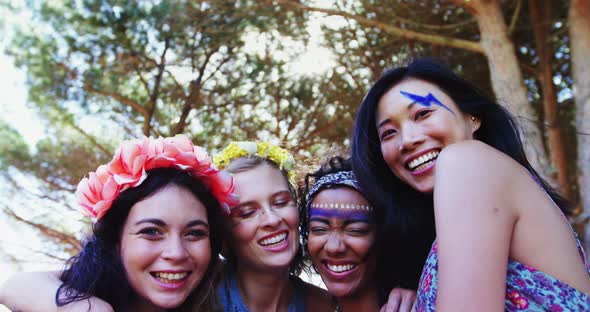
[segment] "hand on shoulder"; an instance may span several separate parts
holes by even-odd
[[[380,310],[380,312],[411,312],[415,311],[416,295],[416,291],[408,289],[399,288],[395,288],[391,290],[389,295],[388,300],[384,306]]]

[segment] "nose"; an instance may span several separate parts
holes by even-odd
[[[165,246],[163,247],[162,256],[163,259],[173,262],[179,262],[184,260],[188,257],[188,253],[184,244],[181,237],[173,237],[175,238],[170,238],[164,242]]]
[[[324,247],[326,252],[329,254],[336,254],[343,253],[346,249],[345,245],[341,236],[340,233],[335,232],[331,232],[333,233],[330,233],[327,241]]]
[[[418,126],[412,123],[409,123],[402,127],[401,131],[402,143],[399,149],[403,152],[411,151],[421,144],[424,141]]]
[[[278,226],[281,222],[281,217],[270,207],[264,207],[262,211],[260,216],[262,219],[262,226],[267,227],[274,227]]]

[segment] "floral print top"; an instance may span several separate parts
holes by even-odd
[[[507,270],[505,304],[505,311],[590,311],[590,297],[574,288],[555,278],[531,267],[510,259],[508,263]],[[437,287],[438,266],[437,243],[435,240],[427,259],[421,277],[417,295],[416,311],[420,312],[435,311],[435,307]],[[583,249],[574,231],[575,238],[581,255],[585,260]],[[590,275],[590,268],[585,261],[587,269]]]

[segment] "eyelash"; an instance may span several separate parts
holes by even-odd
[[[417,120],[428,117],[433,110],[429,109],[425,109],[418,111],[415,116],[415,120]]]
[[[144,228],[146,229],[142,229],[137,233],[140,234],[151,236],[161,235],[162,234],[160,230],[156,228]],[[157,233],[154,233],[155,232]]]
[[[392,129],[388,129],[384,131],[383,131],[380,138],[381,140],[382,141],[389,137],[390,136],[396,133],[396,131]]]
[[[327,230],[327,229],[323,227],[314,227],[310,228],[310,233],[320,235],[318,234],[322,234],[328,231]]]
[[[368,234],[369,232],[369,230],[363,229],[350,229],[346,231],[354,235],[363,236]]]
[[[159,229],[155,228],[144,228],[146,229],[141,229],[138,233],[138,234],[143,235],[148,239],[155,239],[159,238],[163,234]],[[191,236],[198,239],[199,238],[208,237],[209,235],[208,231],[204,230],[197,229],[193,230],[189,230],[186,235]]]
[[[208,237],[209,235],[208,231],[204,230],[198,230],[194,229],[196,230],[191,230],[186,234],[189,235],[193,236],[196,238],[201,238]]]

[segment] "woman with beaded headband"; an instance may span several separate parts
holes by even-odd
[[[288,151],[266,142],[233,142],[214,158],[215,163],[221,168],[231,173],[234,178],[235,192],[239,197],[239,203],[231,209],[230,217],[225,222],[225,236],[223,256],[227,259],[225,274],[218,289],[221,301],[227,311],[330,311],[334,308],[329,296],[324,290],[304,282],[297,277],[303,268],[299,239],[299,218],[295,190],[291,182],[294,178],[294,160]]]
[[[92,172],[78,184],[76,195],[83,212],[93,219],[93,234],[85,243],[80,253],[69,260],[66,269],[59,274],[58,279],[47,273],[33,273],[32,277],[21,275],[11,279],[3,288],[2,303],[13,309],[22,310],[51,311],[63,306],[68,310],[119,311],[210,311],[216,309],[215,284],[220,248],[221,213],[236,202],[231,177],[214,166],[206,153],[183,135],[170,138],[148,139],[124,142],[117,151],[112,161]]]
[[[516,123],[505,109],[485,96],[476,88],[444,66],[429,60],[416,60],[408,65],[385,72],[371,88],[362,103],[357,116],[352,144],[352,160],[355,173],[368,198],[385,209],[390,225],[399,231],[398,235],[416,249],[407,251],[408,263],[424,263],[417,295],[417,311],[514,311],[518,310],[551,311],[590,311],[590,274],[581,245],[563,213],[567,211],[567,204],[533,169],[525,156]],[[416,281],[418,270],[408,265],[408,270]]]
[[[398,285],[393,269],[400,269],[384,256],[389,255],[382,250],[387,247],[388,237],[381,230],[380,218],[361,190],[355,177],[349,160],[345,160],[341,157],[333,157],[314,172],[306,175],[303,187],[300,193],[301,215],[301,231],[304,249],[311,260],[314,268],[320,275],[330,294],[334,297],[340,311],[379,311],[383,305],[383,311],[411,311],[416,292],[393,287]]]

